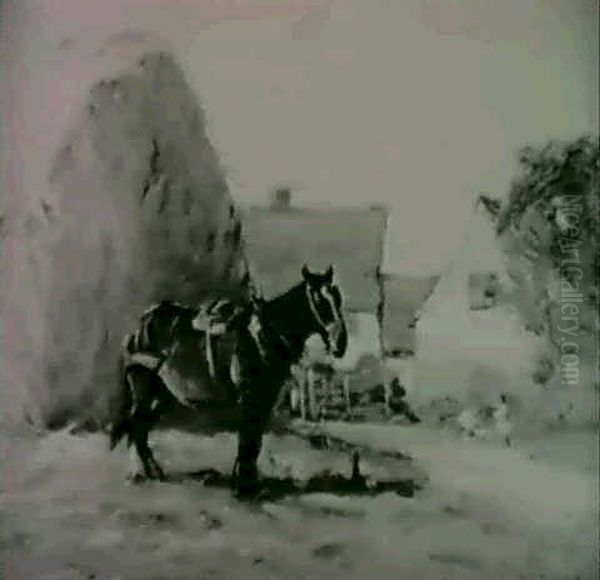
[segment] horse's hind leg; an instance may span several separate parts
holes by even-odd
[[[159,378],[155,376],[153,372],[143,368],[135,368],[128,371],[127,379],[132,392],[134,401],[129,430],[129,438],[134,447],[142,469],[136,469],[132,477],[135,482],[144,479],[157,479],[162,480],[166,479],[165,473],[154,456],[148,440],[150,432],[160,417],[163,410],[164,396],[162,392],[164,388]]]
[[[156,415],[152,409],[140,411],[139,415],[133,417],[132,439],[134,447],[141,464],[143,471],[143,477],[140,479],[157,479],[162,481],[166,480],[166,474],[156,459],[150,446],[148,440],[150,431],[155,424],[157,419]],[[139,472],[134,474],[134,479],[139,480],[141,475]]]

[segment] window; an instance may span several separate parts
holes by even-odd
[[[476,272],[469,275],[469,304],[471,310],[484,310],[496,306],[498,302],[499,292],[499,280],[497,274],[493,272]]]

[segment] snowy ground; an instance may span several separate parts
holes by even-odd
[[[232,436],[202,437],[166,431],[156,437],[156,449],[171,473],[181,474],[175,482],[131,486],[123,483],[128,464],[125,450],[108,455],[106,439],[99,435],[72,436],[64,432],[40,438],[29,436],[4,436],[1,504],[4,578],[10,579],[214,579],[257,578],[488,579],[592,579],[597,559],[597,462],[591,433],[554,433],[548,443],[531,440],[506,450],[489,443],[463,441],[451,434],[420,427],[330,424],[326,428],[331,435],[380,451],[408,452],[413,461],[365,453],[362,470],[378,478],[428,478],[423,490],[410,499],[389,493],[374,497],[343,497],[325,494],[294,496],[257,508],[236,502],[226,490],[208,488],[182,474],[206,467],[229,471],[235,443]],[[338,451],[314,451],[294,436],[269,436],[261,468],[274,475],[306,478],[326,468],[349,473],[348,455]]]

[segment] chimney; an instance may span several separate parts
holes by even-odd
[[[272,192],[271,196],[270,205],[272,210],[277,211],[284,211],[290,208],[291,202],[291,190],[285,187],[281,187]]]

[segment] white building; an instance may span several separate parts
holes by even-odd
[[[426,303],[416,326],[416,356],[414,365],[415,385],[414,400],[420,405],[449,396],[465,403],[471,402],[485,404],[496,400],[501,392],[520,390],[531,375],[532,363],[539,345],[534,336],[524,330],[514,309],[503,300],[503,293],[511,284],[505,270],[503,257],[495,239],[494,227],[482,208],[476,207],[467,225],[463,242]]]

